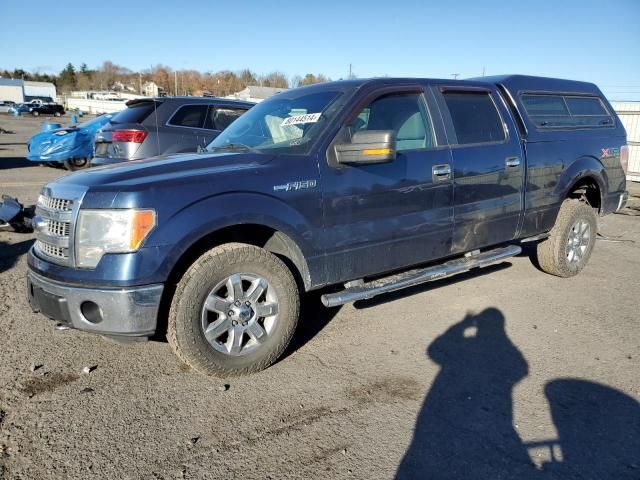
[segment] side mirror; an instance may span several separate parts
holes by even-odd
[[[395,160],[396,156],[395,145],[395,132],[392,130],[371,130],[369,131],[360,131],[353,134],[350,143],[338,144],[335,147],[337,162],[341,164],[366,164],[387,163]]]

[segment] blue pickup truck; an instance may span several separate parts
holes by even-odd
[[[332,285],[321,297],[326,306],[339,305],[495,263],[519,253],[523,241],[537,242],[538,265],[547,273],[567,278],[584,268],[594,248],[598,217],[617,211],[626,204],[625,177],[628,150],[625,130],[599,89],[591,83],[515,75],[466,80],[392,79],[349,80],[309,86],[280,93],[252,108],[209,144],[204,152],[138,161],[70,174],[44,187],[33,219],[37,240],[28,255],[28,295],[33,309],[68,326],[123,341],[143,340],[154,334],[165,334],[178,357],[201,373],[223,376],[245,374],[268,367],[284,352],[297,326],[301,293]]]

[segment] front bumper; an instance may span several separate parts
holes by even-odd
[[[103,289],[74,287],[47,280],[29,270],[27,277],[27,289],[29,302],[33,310],[75,329],[112,336],[150,336],[155,332],[159,307],[163,290],[162,284],[112,289]]]

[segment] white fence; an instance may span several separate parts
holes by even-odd
[[[629,146],[629,168],[627,176],[628,180],[640,182],[640,102],[629,102],[613,101],[611,103],[624,126],[627,133],[627,139]]]
[[[126,100],[99,100],[76,98],[69,97],[65,101],[67,111],[81,111],[85,113],[98,114],[118,112],[126,108]]]

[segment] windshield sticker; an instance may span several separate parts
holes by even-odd
[[[285,119],[281,124],[281,126],[297,125],[299,124],[314,123],[318,122],[321,116],[321,113],[314,113],[312,114],[308,114],[292,116]]]

